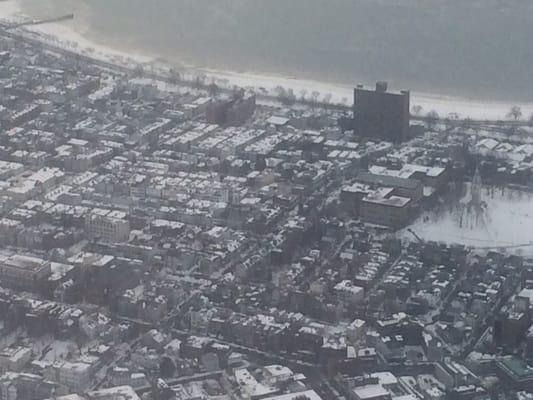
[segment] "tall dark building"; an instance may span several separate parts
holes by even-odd
[[[355,133],[363,137],[375,138],[395,142],[401,142],[409,139],[410,103],[410,91],[392,92],[387,91],[387,82],[377,82],[375,90],[364,89],[361,85],[354,89],[354,125]]]

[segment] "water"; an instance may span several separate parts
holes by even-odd
[[[35,12],[77,13],[78,24],[87,24],[90,28],[89,35],[98,42],[137,51],[175,61],[216,68],[263,73],[272,73],[342,83],[370,83],[376,80],[388,80],[394,87],[480,99],[520,101],[533,101],[533,43],[533,2],[528,0],[24,0],[26,9]]]

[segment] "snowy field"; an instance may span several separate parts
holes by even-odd
[[[439,214],[435,212],[426,213],[419,218],[410,228],[424,240],[462,244],[479,248],[490,247],[500,247],[513,246],[533,243],[533,193],[529,193],[506,189],[503,195],[500,189],[491,190],[485,186],[482,199],[487,205],[487,210],[484,217],[477,224],[473,222],[474,218],[469,221],[461,220],[460,202],[451,209]],[[526,254],[533,254],[533,246],[511,249]],[[412,240],[412,235],[405,229],[400,234],[407,239]]]
[[[293,89],[294,93],[299,96],[303,89],[309,94],[315,91],[320,92],[320,98],[327,96],[334,102],[351,104],[353,100],[353,85],[346,85],[298,79],[293,77],[265,75],[252,73],[202,69],[189,71],[207,75],[211,79],[218,81],[224,81],[230,86],[237,85],[243,87],[253,88],[258,91],[264,89],[271,93],[276,87],[281,86],[287,89]],[[505,120],[512,105],[519,105],[522,109],[524,117],[529,117],[533,112],[533,103],[516,103],[484,101],[412,92],[412,105],[421,105],[423,114],[433,110],[438,112],[440,116],[445,116],[451,113],[457,113],[460,117],[484,120]],[[28,28],[40,34],[45,40],[57,43],[61,42],[66,46],[84,53],[91,53],[94,57],[110,59],[116,61],[122,59],[134,59],[142,63],[150,62],[150,58],[142,55],[125,52],[100,44],[95,43],[88,38],[88,29],[77,21],[66,21],[66,22],[41,25]],[[0,1],[0,19],[18,19],[22,17],[20,7],[17,0]]]

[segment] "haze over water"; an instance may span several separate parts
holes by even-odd
[[[97,42],[170,60],[212,68],[309,78],[338,83],[371,83],[377,80],[388,80],[395,87],[425,92],[491,100],[533,101],[533,1],[527,0],[23,0],[24,9],[35,14],[53,12],[59,14],[76,12],[77,24],[89,27],[88,35]]]

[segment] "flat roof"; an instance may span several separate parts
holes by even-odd
[[[16,254],[4,261],[4,264],[8,266],[13,268],[17,268],[27,270],[32,270],[37,271],[41,269],[46,266],[47,262],[39,258],[25,255]]]
[[[390,90],[387,86],[387,89],[382,91],[378,90],[376,90],[376,88],[372,86],[368,86],[358,85],[358,86],[354,88],[354,92],[367,93],[371,93],[381,95],[402,96],[410,96],[410,92],[406,90]]]
[[[282,126],[287,124],[290,120],[289,118],[278,116],[271,116],[267,121],[267,123],[278,126]]]
[[[367,385],[354,388],[353,390],[356,395],[360,400],[371,399],[378,397],[382,397],[386,396],[390,394],[390,392],[384,388],[381,384],[375,384],[371,385]]]
[[[377,185],[408,189],[413,190],[421,186],[420,182],[416,180],[407,178],[401,178],[392,176],[384,175],[380,175],[367,172],[360,172],[356,178],[358,182]]]
[[[294,400],[303,396],[307,397],[311,400],[322,400],[322,398],[313,390],[309,390],[301,392],[280,395],[266,398],[263,400]]]
[[[533,368],[525,363],[524,361],[515,357],[510,357],[508,358],[504,358],[499,361],[499,365],[503,367],[507,371],[518,379],[533,379]]]
[[[518,297],[528,298],[529,302],[533,304],[533,289],[524,288],[518,293]]]
[[[365,202],[380,205],[391,207],[396,207],[400,208],[404,207],[410,203],[411,199],[405,197],[395,196],[391,196],[387,198],[381,197],[366,196],[362,201]]]

